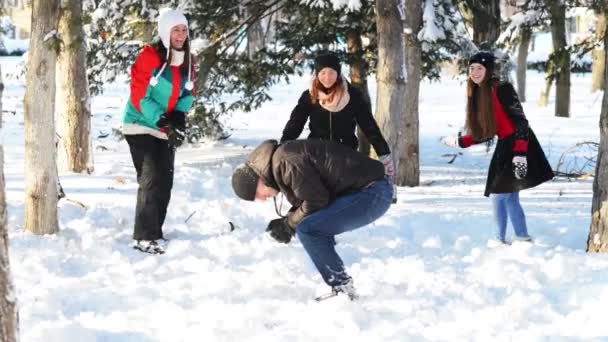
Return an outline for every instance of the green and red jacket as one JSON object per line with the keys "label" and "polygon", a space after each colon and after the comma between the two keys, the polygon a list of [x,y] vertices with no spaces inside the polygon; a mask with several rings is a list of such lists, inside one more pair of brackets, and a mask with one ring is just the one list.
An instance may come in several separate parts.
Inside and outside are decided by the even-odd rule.
{"label": "green and red jacket", "polygon": [[[160,70],[162,66],[161,59],[157,50],[152,46],[147,45],[141,52],[131,70],[130,97],[126,107],[123,122],[123,134],[149,134],[165,140],[167,136],[155,125],[163,114],[178,111],[186,113],[191,109],[194,101],[194,90],[190,91],[186,89],[187,75],[182,75],[179,66],[171,66],[169,63],[157,78],[158,82],[155,86],[150,85],[150,81]],[[186,57],[184,61],[191,61]]]}

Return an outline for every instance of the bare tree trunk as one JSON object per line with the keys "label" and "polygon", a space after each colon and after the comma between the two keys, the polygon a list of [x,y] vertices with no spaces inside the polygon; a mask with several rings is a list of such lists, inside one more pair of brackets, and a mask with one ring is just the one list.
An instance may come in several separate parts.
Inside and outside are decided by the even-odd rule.
{"label": "bare tree trunk", "polygon": [[265,20],[265,25],[263,25],[264,34],[263,38],[265,43],[268,47],[276,45],[276,37],[275,39],[276,31],[276,23],[277,19],[280,15],[280,11],[272,14]]}
{"label": "bare tree trunk", "polygon": [[551,18],[551,24],[550,22],[552,36],[554,61],[556,70],[555,76],[556,88],[555,111],[555,116],[562,117],[569,117],[570,101],[570,54],[567,49],[566,30],[566,6],[562,0],[547,0],[547,2]]}
{"label": "bare tree trunk", "polygon": [[518,92],[519,98],[521,102],[526,102],[526,84],[527,66],[527,62],[528,52],[530,47],[530,43],[532,39],[532,29],[526,26],[521,28],[521,34],[520,36],[521,40],[518,48],[517,65],[517,72],[516,70],[517,78]]}
{"label": "bare tree trunk", "polygon": [[257,21],[247,28],[247,42],[248,54],[250,58],[256,54],[256,53],[264,48],[264,32],[261,21]]}
{"label": "bare tree trunk", "polygon": [[554,72],[555,68],[554,65],[551,61],[547,61],[547,72],[546,70],[547,75],[545,79],[545,83],[544,87],[541,91],[541,93],[539,101],[539,106],[541,107],[545,107],[548,105],[550,93],[553,82],[553,76],[549,76]]}
{"label": "bare tree trunk", "polygon": [[501,18],[500,13],[500,0],[464,0],[465,7],[463,12],[465,16],[465,20],[473,27],[473,39],[476,45],[481,49],[491,49],[498,38],[500,33],[500,22]]}
{"label": "bare tree trunk", "polygon": [[91,115],[86,66],[86,53],[85,38],[82,23],[82,0],[67,0],[64,4],[59,25],[59,30],[63,40],[62,50],[57,59],[57,81],[56,98],[57,130],[60,138],[58,149],[58,163],[60,171],[74,172],[79,173],[84,172],[91,173],[93,169],[90,147],[90,135]]}
{"label": "bare tree trunk", "polygon": [[[367,75],[368,66],[363,57],[362,39],[360,33],[354,30],[347,31],[346,37],[350,63],[351,77],[351,84],[361,92],[370,112],[372,109],[371,101],[368,88]],[[362,154],[369,155],[370,153],[371,147],[367,138],[361,129],[357,126],[357,134],[359,142],[358,149]]]}
{"label": "bare tree trunk", "polygon": [[57,207],[58,196],[54,114],[55,98],[55,73],[58,43],[56,38],[59,16],[59,2],[55,0],[33,0],[32,5],[32,18],[31,25],[32,29],[29,46],[29,53],[26,80],[26,92],[24,100],[25,126],[25,168],[26,178],[25,205],[25,229],[35,234],[49,234],[58,232]]}
{"label": "bare tree trunk", "polygon": [[393,158],[401,154],[398,149],[399,129],[398,124],[403,116],[405,105],[405,76],[403,26],[403,22],[400,15],[405,10],[400,5],[400,0],[376,0],[376,17],[378,37],[377,91],[376,118],[382,132],[387,141],[392,152]]}
{"label": "bare tree trunk", "polygon": [[152,42],[156,36],[156,22],[154,21],[143,20],[142,24],[143,28],[142,37],[142,42],[146,44],[151,44]]}
{"label": "bare tree trunk", "polygon": [[[592,78],[592,92],[596,92],[602,90],[606,88],[604,77],[604,73],[606,65],[605,60],[605,49],[597,49],[597,48],[593,50]],[[596,34],[596,39],[601,39],[604,35],[606,31],[606,15],[603,13],[597,13]]]}
{"label": "bare tree trunk", "polygon": [[[588,252],[608,252],[608,171],[608,139],[608,92],[604,92],[601,112],[600,117],[600,144],[598,152],[595,177],[593,187],[592,214],[590,230],[588,238],[587,247]],[[605,63],[608,63],[608,34],[604,39]],[[605,69],[604,74],[604,82],[608,82],[608,73]]]}
{"label": "bare tree trunk", "polygon": [[[264,37],[265,39],[265,33],[260,19],[252,23],[247,28],[247,49],[249,58],[252,58],[256,53],[264,48],[265,44]],[[245,18],[255,15],[260,9],[260,5],[254,3],[254,4],[244,4],[247,14]]]}
{"label": "bare tree trunk", "polygon": [[[200,92],[204,89],[206,84],[212,68],[215,66],[219,59],[219,57],[217,56],[220,46],[219,44],[215,44],[205,49],[204,49],[197,55],[195,60],[197,64],[197,76],[194,81],[195,83],[195,89]],[[195,101],[195,106],[197,104]]]}
{"label": "bare tree trunk", "polygon": [[399,153],[395,183],[400,186],[418,186],[420,181],[419,140],[419,94],[421,75],[422,51],[421,42],[417,39],[418,33],[422,26],[422,0],[407,0],[405,3],[405,39],[404,43],[405,47],[405,63],[407,70],[407,78],[405,88],[405,108],[403,117],[400,123],[398,143],[399,147],[398,149]]}
{"label": "bare tree trunk", "polygon": [[[8,244],[7,214],[6,205],[5,188],[3,150],[2,142],[0,142],[0,342],[17,342],[19,335],[19,327],[18,310],[16,300],[16,294],[13,283],[10,269]],[[4,87],[0,69],[0,132],[2,129],[2,95]]]}

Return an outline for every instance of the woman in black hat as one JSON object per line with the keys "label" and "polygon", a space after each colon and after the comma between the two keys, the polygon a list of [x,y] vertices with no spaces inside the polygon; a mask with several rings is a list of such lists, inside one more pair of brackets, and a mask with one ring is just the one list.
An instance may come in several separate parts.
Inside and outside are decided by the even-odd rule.
{"label": "woman in black hat", "polygon": [[281,142],[297,139],[302,132],[307,121],[309,121],[310,134],[307,138],[334,141],[348,146],[356,150],[359,142],[355,134],[356,126],[358,125],[372,145],[384,166],[386,174],[392,178],[394,174],[394,166],[389,147],[380,130],[361,92],[350,84],[341,73],[340,59],[334,53],[324,53],[315,58],[315,72],[309,89],[303,92],[289,119],[283,131]]}
{"label": "woman in black hat", "polygon": [[498,141],[491,161],[484,195],[492,198],[495,219],[497,224],[496,238],[498,243],[506,244],[506,230],[507,220],[510,219],[515,233],[515,240],[530,241],[524,213],[519,201],[519,191],[536,186],[553,178],[553,172],[537,139],[526,119],[521,104],[513,87],[509,82],[501,82],[493,76],[495,56],[488,52],[478,52],[469,59],[469,77],[467,87],[466,135],[458,137],[457,136],[443,137],[442,142],[448,146],[465,148],[475,144],[487,141],[498,135]]}

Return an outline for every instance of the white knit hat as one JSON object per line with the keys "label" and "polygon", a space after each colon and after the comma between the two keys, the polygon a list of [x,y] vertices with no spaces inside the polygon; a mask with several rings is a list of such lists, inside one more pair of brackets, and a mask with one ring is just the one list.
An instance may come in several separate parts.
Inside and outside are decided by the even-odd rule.
{"label": "white knit hat", "polygon": [[159,10],[158,25],[158,32],[161,40],[166,49],[170,50],[170,36],[172,28],[178,25],[184,25],[188,28],[188,22],[182,11],[178,9],[164,8]]}
{"label": "white knit hat", "polygon": [[[188,22],[182,11],[178,9],[164,8],[159,10],[158,25],[158,32],[162,43],[167,50],[166,60],[158,73],[150,81],[150,85],[155,86],[158,82],[158,78],[162,73],[167,65],[171,49],[170,40],[171,32],[172,28],[178,25],[184,25],[188,28]],[[193,90],[193,84],[191,81],[191,73],[190,56],[188,56],[188,80],[185,85],[186,90]],[[188,32],[188,42],[189,40],[189,30]]]}

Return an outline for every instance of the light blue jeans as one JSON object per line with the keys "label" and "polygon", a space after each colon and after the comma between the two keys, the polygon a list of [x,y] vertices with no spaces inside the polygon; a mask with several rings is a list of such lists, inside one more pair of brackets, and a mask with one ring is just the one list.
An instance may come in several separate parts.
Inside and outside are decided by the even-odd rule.
{"label": "light blue jeans", "polygon": [[502,241],[505,241],[506,235],[506,229],[508,218],[510,218],[515,234],[515,238],[524,240],[530,238],[527,229],[525,216],[519,200],[519,192],[509,193],[491,194],[491,198],[493,203],[493,210],[497,228],[496,234],[496,238]]}
{"label": "light blue jeans", "polygon": [[298,238],[326,283],[331,286],[343,285],[349,282],[351,278],[346,272],[343,262],[336,252],[334,236],[339,234],[357,229],[371,223],[383,215],[390,208],[393,192],[393,185],[389,180],[383,179],[376,182],[360,191],[337,198],[328,206],[310,215],[298,224],[296,230]]}

